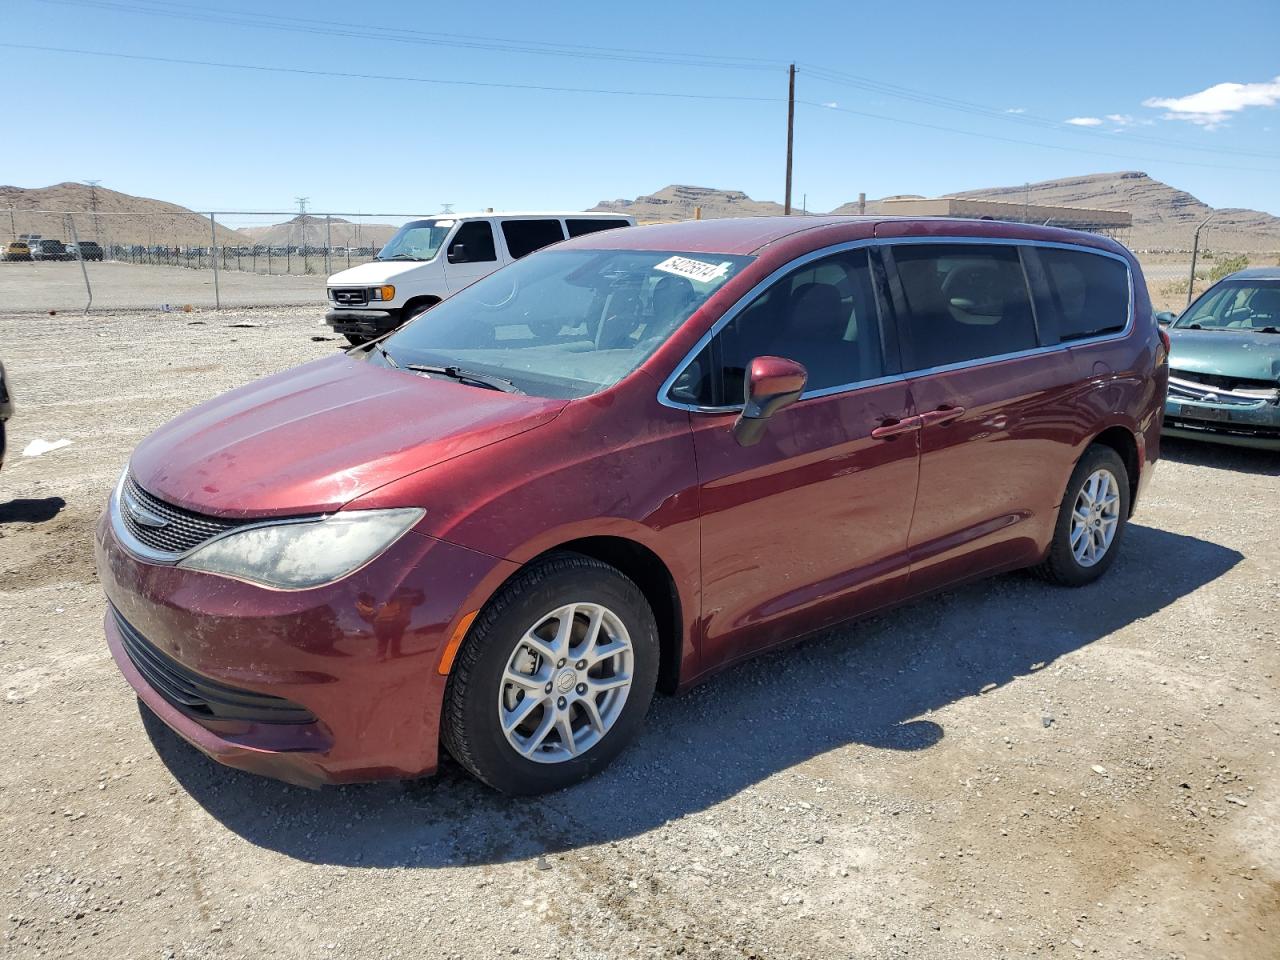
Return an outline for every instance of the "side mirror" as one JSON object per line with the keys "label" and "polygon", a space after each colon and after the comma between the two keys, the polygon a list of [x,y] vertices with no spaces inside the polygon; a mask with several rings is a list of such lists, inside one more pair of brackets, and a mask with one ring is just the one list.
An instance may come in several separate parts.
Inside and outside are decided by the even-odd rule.
{"label": "side mirror", "polygon": [[468,262],[464,243],[455,243],[449,247],[447,255],[448,262],[452,264],[463,263]]}
{"label": "side mirror", "polygon": [[762,356],[752,360],[748,369],[745,386],[745,406],[733,428],[734,436],[742,447],[754,445],[761,439],[768,421],[773,415],[797,401],[801,396],[807,381],[807,372],[803,365],[791,360],[774,356]]}
{"label": "side mirror", "polygon": [[1167,326],[1173,322],[1177,317],[1176,313],[1169,311],[1163,311],[1153,314],[1159,326]]}

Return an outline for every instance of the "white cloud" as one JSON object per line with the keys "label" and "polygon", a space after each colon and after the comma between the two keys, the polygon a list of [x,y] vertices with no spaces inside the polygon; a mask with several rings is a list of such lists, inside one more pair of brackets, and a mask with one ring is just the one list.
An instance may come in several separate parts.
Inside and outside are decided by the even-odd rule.
{"label": "white cloud", "polygon": [[1230,115],[1251,107],[1273,107],[1280,103],[1280,75],[1269,81],[1254,83],[1244,83],[1226,82],[1217,84],[1195,93],[1181,97],[1166,98],[1154,97],[1143,101],[1143,106],[1166,109],[1165,118],[1183,120],[1209,128],[1216,127],[1228,119]]}
{"label": "white cloud", "polygon": [[839,103],[834,101],[829,102],[825,102],[821,105],[826,108],[834,109],[839,107]]}
{"label": "white cloud", "polygon": [[1132,116],[1125,114],[1106,114],[1105,119],[1118,126],[1126,126],[1130,125],[1135,121]]}
{"label": "white cloud", "polygon": [[1101,126],[1104,121],[1096,117],[1073,117],[1064,122],[1070,125],[1085,127],[1092,127]]}
{"label": "white cloud", "polygon": [[1007,108],[1004,112],[1010,114],[1022,114],[1026,113],[1026,109],[1019,107],[1015,107],[1011,108]]}

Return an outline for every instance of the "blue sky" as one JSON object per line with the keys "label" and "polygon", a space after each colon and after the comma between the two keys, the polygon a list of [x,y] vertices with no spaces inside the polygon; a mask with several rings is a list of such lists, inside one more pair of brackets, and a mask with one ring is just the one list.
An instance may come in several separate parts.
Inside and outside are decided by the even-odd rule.
{"label": "blue sky", "polygon": [[[111,188],[204,209],[290,209],[295,195],[309,195],[313,210],[407,212],[454,208],[580,208],[681,183],[743,190],[757,199],[783,199],[786,62],[799,61],[794,191],[817,211],[866,195],[935,194],[1102,171],[1139,168],[1216,206],[1253,207],[1280,214],[1280,4],[1273,0],[1182,2],[818,2],[710,4],[653,0],[645,4],[542,2],[433,3],[368,0],[358,5],[327,0],[207,3],[190,0],[6,0],[0,51],[11,85],[0,112],[10,143],[0,155],[0,182],[30,187],[95,177]],[[17,48],[8,43],[137,56],[446,81],[660,93],[646,96],[458,85],[252,70]],[[540,54],[549,45],[569,46],[572,56]]]}

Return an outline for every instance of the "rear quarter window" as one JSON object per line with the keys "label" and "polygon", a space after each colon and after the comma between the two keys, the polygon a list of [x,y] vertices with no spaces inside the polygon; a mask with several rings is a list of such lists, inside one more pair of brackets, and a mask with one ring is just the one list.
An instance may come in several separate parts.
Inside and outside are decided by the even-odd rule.
{"label": "rear quarter window", "polygon": [[566,218],[566,225],[569,237],[571,238],[602,231],[629,226],[628,221],[620,219],[600,219],[596,218],[582,219]]}
{"label": "rear quarter window", "polygon": [[502,222],[502,230],[510,255],[515,259],[519,259],[541,248],[565,239],[560,222],[554,219],[541,219],[539,220],[510,220]]}
{"label": "rear quarter window", "polygon": [[1117,259],[1093,253],[1057,248],[1036,248],[1049,291],[1049,309],[1057,326],[1059,342],[1069,342],[1122,331],[1127,324],[1129,309],[1129,274],[1127,266]]}

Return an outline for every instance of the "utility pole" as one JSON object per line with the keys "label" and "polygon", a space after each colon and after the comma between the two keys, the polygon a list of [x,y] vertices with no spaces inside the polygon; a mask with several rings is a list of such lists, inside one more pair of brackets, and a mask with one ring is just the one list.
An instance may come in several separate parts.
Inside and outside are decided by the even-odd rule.
{"label": "utility pole", "polygon": [[1186,305],[1189,307],[1192,302],[1195,278],[1195,273],[1197,262],[1201,231],[1217,213],[1215,212],[1206,217],[1197,227],[1194,234],[1193,248],[1190,275],[1188,284],[1187,301]]}
{"label": "utility pole", "polygon": [[789,67],[789,82],[787,124],[786,168],[785,196],[784,201],[784,215],[790,216],[791,210],[794,127],[795,88],[796,67],[793,62]]}
{"label": "utility pole", "polygon": [[306,207],[310,197],[299,196],[294,198],[298,205],[299,211],[299,216],[295,219],[297,222],[302,241],[300,245],[303,249],[305,258],[305,251],[307,238],[306,233]]}
{"label": "utility pole", "polygon": [[100,242],[103,240],[100,228],[96,191],[97,186],[101,183],[101,179],[90,179],[83,182],[90,187],[90,204],[93,217],[94,233],[94,239]]}

